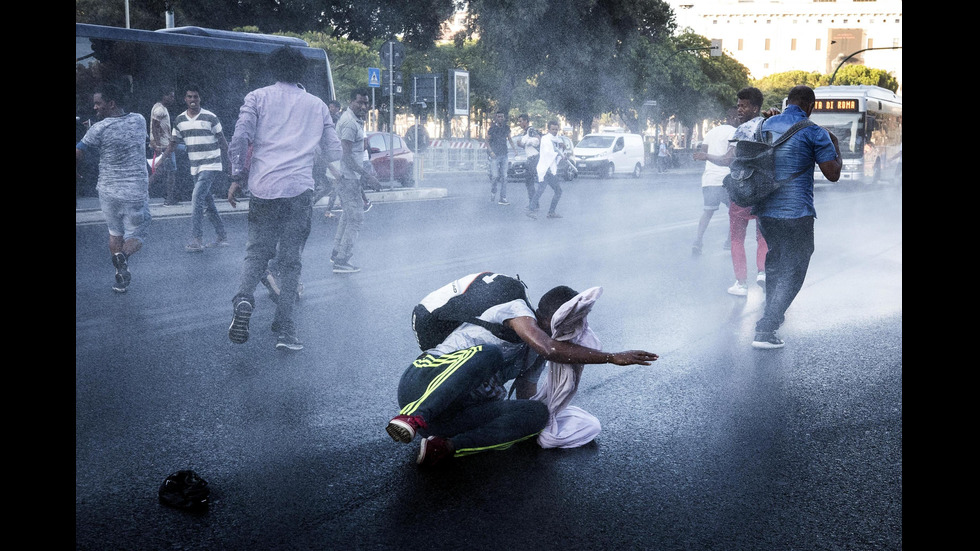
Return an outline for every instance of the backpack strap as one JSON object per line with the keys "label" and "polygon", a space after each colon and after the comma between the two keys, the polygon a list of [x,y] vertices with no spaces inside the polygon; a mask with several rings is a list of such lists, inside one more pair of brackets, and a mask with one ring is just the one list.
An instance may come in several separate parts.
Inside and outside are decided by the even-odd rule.
{"label": "backpack strap", "polygon": [[[773,149],[784,143],[797,132],[809,126],[813,126],[816,124],[807,118],[794,124],[775,141],[772,145]],[[811,169],[807,168],[797,172],[784,179],[774,180],[781,185],[788,182],[806,173]],[[761,131],[762,125],[760,122],[759,129]]]}
{"label": "backpack strap", "polygon": [[[780,145],[789,139],[793,135],[800,130],[806,127],[816,125],[812,121],[807,118],[798,122],[793,125],[776,140],[772,145],[774,148]],[[762,124],[760,124],[760,132],[761,130]]]}

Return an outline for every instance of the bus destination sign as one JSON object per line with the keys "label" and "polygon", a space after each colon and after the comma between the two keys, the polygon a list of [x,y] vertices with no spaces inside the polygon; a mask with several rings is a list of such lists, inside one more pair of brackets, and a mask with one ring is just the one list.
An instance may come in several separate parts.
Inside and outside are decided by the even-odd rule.
{"label": "bus destination sign", "polygon": [[858,112],[859,103],[858,100],[852,99],[816,99],[813,110],[815,112]]}

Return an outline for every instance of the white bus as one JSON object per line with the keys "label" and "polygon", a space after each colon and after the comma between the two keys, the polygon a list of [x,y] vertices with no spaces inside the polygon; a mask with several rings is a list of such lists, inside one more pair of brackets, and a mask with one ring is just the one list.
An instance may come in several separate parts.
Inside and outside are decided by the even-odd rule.
{"label": "white bus", "polygon": [[[171,111],[173,117],[187,109],[183,100],[186,85],[200,86],[203,107],[215,113],[223,125],[226,137],[230,140],[246,93],[275,82],[266,65],[267,56],[283,45],[295,46],[309,62],[303,84],[306,90],[326,101],[336,99],[328,53],[298,38],[189,27],[182,27],[148,31],[76,23],[76,138],[95,120],[92,96],[97,87],[109,80],[127,85],[130,99],[126,110],[141,114],[149,120],[149,112],[165,87],[175,91],[175,104]],[[94,195],[95,176],[90,165],[76,184],[76,195]],[[178,154],[178,179],[182,173],[181,158]]]}
{"label": "white bus", "polygon": [[[838,137],[843,163],[839,183],[867,183],[874,184],[888,181],[901,184],[902,112],[902,98],[891,91],[877,86],[863,85],[836,85],[815,88],[816,102],[810,120],[828,129]],[[817,168],[815,174],[815,183],[829,183]]]}

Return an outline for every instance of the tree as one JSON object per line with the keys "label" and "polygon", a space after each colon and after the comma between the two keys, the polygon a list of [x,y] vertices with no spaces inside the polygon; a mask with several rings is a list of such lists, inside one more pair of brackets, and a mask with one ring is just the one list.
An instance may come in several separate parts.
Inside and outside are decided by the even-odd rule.
{"label": "tree", "polygon": [[[125,27],[125,5],[122,0],[111,2],[104,0],[76,0],[76,22],[119,27]],[[138,2],[130,2],[130,28],[154,30],[165,27],[165,11],[175,2],[171,0],[142,0]]]}
{"label": "tree", "polygon": [[[429,48],[439,36],[442,23],[452,16],[455,10],[456,0],[414,0],[410,2],[395,0],[143,0],[130,3],[131,28],[156,29],[164,27],[164,13],[168,5],[173,8],[178,26],[197,26],[226,30],[238,27],[256,26],[266,33],[286,32],[299,33],[310,31],[328,32],[333,36],[367,43],[375,39],[401,35],[404,42],[423,48]],[[124,1],[108,2],[104,0],[76,0],[76,22],[116,26],[124,26]]]}
{"label": "tree", "polygon": [[[763,108],[776,107],[781,108],[783,99],[787,96],[790,89],[798,85],[806,85],[812,88],[828,85],[831,76],[817,72],[789,71],[790,72],[775,73],[760,79],[752,81],[751,85],[760,89],[763,93],[766,100]],[[881,69],[870,68],[863,65],[845,65],[837,72],[834,85],[874,85],[894,91],[898,89],[897,80],[889,73]]]}
{"label": "tree", "polygon": [[762,90],[765,99],[763,109],[774,107],[781,109],[783,100],[791,88],[798,85],[806,85],[814,88],[818,86],[826,85],[829,80],[829,76],[818,72],[790,71],[769,75],[760,79],[752,81],[751,85]]}
{"label": "tree", "polygon": [[340,37],[335,37],[326,32],[310,31],[297,36],[306,41],[311,47],[320,48],[328,52],[333,77],[336,96],[341,103],[346,104],[350,91],[356,88],[366,87],[368,67],[380,67],[380,58],[377,49],[372,49],[363,43]]}
{"label": "tree", "polygon": [[855,64],[842,66],[837,72],[834,81],[833,85],[874,85],[888,89],[894,92],[898,90],[898,83],[896,78],[888,72],[882,69],[877,69]]}
{"label": "tree", "polygon": [[712,57],[709,53],[710,40],[688,30],[669,41],[652,46],[649,52],[650,68],[643,83],[643,97],[657,101],[656,108],[643,111],[645,118],[657,125],[674,118],[689,131],[685,133],[688,137],[693,136],[693,129],[706,118],[723,119],[727,108],[733,105],[736,91],[748,84],[748,69],[729,56]]}
{"label": "tree", "polygon": [[481,48],[500,62],[502,73],[496,96],[502,107],[509,109],[514,92],[522,81],[536,87],[537,96],[547,101],[550,109],[561,113],[587,131],[598,114],[618,109],[622,105],[642,104],[642,99],[635,96],[636,53],[648,41],[666,40],[673,27],[673,15],[668,5],[661,0],[546,0],[528,3],[515,3],[504,0],[472,0],[469,4],[468,31],[479,34]]}

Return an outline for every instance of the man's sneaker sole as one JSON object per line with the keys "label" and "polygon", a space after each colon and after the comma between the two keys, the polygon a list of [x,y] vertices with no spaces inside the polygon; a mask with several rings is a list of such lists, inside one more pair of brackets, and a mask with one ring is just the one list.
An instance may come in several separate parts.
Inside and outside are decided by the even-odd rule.
{"label": "man's sneaker sole", "polygon": [[301,342],[297,341],[289,340],[285,341],[281,340],[276,343],[276,349],[285,350],[297,351],[301,350],[305,347]]}
{"label": "man's sneaker sole", "polygon": [[776,349],[783,348],[785,345],[784,341],[775,336],[771,336],[771,337],[765,340],[761,340],[757,338],[752,343],[752,347],[758,349]]}
{"label": "man's sneaker sole", "polygon": [[779,349],[784,347],[786,343],[780,343],[776,344],[765,341],[752,341],[752,347],[758,349],[762,349],[766,350],[771,349]]}
{"label": "man's sneaker sole", "polygon": [[414,428],[410,425],[400,420],[391,420],[386,428],[386,432],[397,442],[408,443],[412,441],[416,433]]}
{"label": "man's sneaker sole", "polygon": [[735,296],[745,297],[748,293],[747,287],[738,287],[734,286],[727,290],[728,294]]}
{"label": "man's sneaker sole", "polygon": [[229,328],[229,338],[233,343],[240,344],[247,342],[249,335],[249,321],[254,307],[248,302],[243,300],[236,305],[233,320]]}
{"label": "man's sneaker sole", "polygon": [[349,266],[334,264],[333,270],[332,268],[333,273],[357,273],[361,269],[353,266]]}

